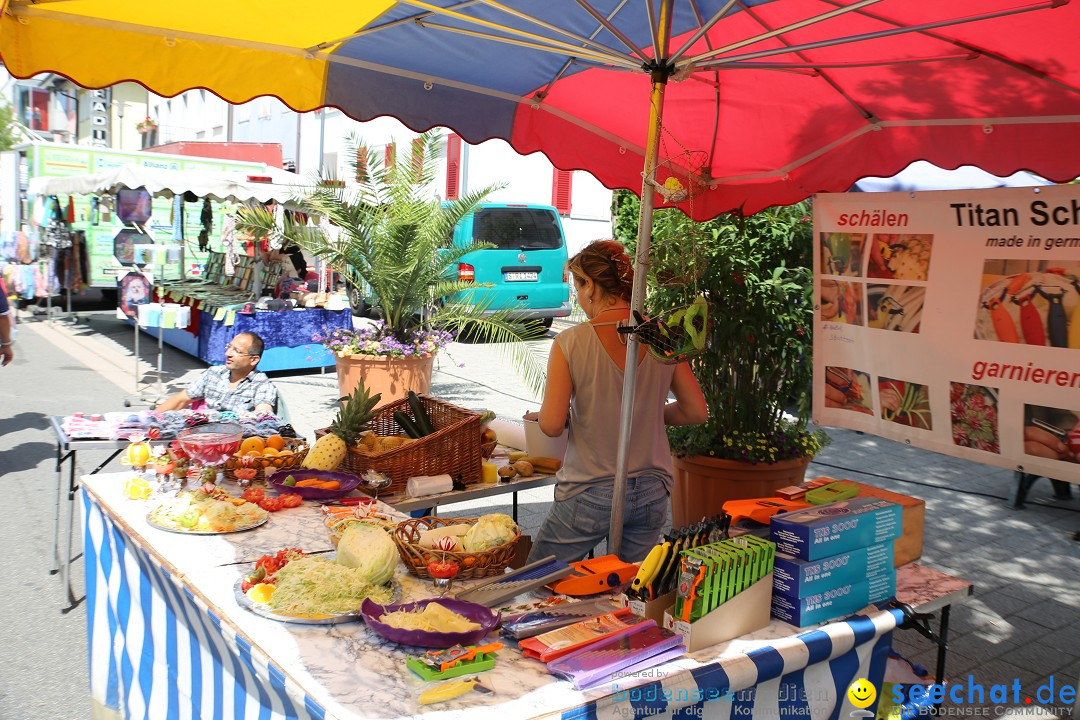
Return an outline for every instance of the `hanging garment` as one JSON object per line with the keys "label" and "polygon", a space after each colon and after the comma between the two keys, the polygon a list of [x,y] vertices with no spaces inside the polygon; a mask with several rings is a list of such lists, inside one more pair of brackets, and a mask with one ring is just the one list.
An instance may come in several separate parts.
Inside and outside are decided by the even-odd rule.
{"label": "hanging garment", "polygon": [[213,228],[213,209],[209,198],[204,198],[203,206],[200,214],[201,230],[199,236],[199,249],[204,252],[208,249],[210,240],[210,234]]}
{"label": "hanging garment", "polygon": [[67,223],[70,224],[74,223],[76,220],[74,201],[73,196],[69,196],[67,206],[65,217]]}

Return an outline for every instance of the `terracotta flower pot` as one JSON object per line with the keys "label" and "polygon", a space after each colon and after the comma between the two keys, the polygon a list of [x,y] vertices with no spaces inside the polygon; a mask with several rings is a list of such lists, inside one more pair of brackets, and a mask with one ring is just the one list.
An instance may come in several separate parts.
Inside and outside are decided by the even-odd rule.
{"label": "terracotta flower pot", "polygon": [[381,393],[380,406],[404,398],[410,390],[420,394],[427,394],[430,390],[434,356],[402,358],[377,356],[354,355],[345,357],[336,357],[339,392],[341,396],[351,396],[362,378],[369,394]]}
{"label": "terracotta flower pot", "polygon": [[724,502],[735,499],[746,499],[772,496],[779,489],[802,481],[811,458],[792,459],[769,464],[754,464],[713,458],[706,456],[691,456],[681,457],[673,455],[674,483],[671,494],[672,526],[678,528],[700,521],[704,517],[710,517],[720,513]]}

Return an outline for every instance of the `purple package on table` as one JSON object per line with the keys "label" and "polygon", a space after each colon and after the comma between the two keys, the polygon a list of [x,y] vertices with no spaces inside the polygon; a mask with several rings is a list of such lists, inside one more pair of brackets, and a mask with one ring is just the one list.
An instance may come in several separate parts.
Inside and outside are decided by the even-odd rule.
{"label": "purple package on table", "polygon": [[616,673],[623,672],[627,674],[650,668],[685,654],[682,636],[660,627],[650,620],[647,624],[640,624],[593,643],[549,663],[547,668],[552,674],[570,680],[576,689],[583,689],[602,682],[613,681]]}

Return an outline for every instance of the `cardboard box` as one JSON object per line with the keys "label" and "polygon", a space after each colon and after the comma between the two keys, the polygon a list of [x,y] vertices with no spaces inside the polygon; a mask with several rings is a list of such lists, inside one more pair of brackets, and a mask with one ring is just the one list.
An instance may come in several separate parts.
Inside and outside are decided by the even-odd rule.
{"label": "cardboard box", "polygon": [[804,597],[842,585],[863,580],[869,576],[881,574],[887,570],[895,575],[893,554],[894,550],[893,544],[886,542],[811,561],[783,554],[776,554],[774,566],[774,592],[794,597]]}
{"label": "cardboard box", "polygon": [[772,616],[790,624],[800,627],[829,621],[855,612],[872,603],[883,601],[895,595],[896,576],[893,568],[887,572],[865,580],[834,587],[806,597],[792,597],[779,593],[773,593],[771,611]]}
{"label": "cardboard box", "polygon": [[665,613],[675,603],[676,592],[674,590],[655,599],[648,601],[627,598],[624,594],[620,596],[623,606],[629,607],[632,613],[638,616],[654,620],[658,625],[663,626]]}
{"label": "cardboard box", "polygon": [[925,500],[893,492],[859,482],[849,481],[859,486],[861,496],[880,498],[899,504],[902,509],[902,535],[894,541],[894,565],[897,567],[922,557],[925,511]]}
{"label": "cardboard box", "polygon": [[693,623],[676,620],[672,616],[674,605],[670,605],[665,612],[663,626],[683,636],[688,652],[693,652],[740,636],[767,626],[770,622],[769,599],[772,592],[773,581],[772,572],[751,586]]}
{"label": "cardboard box", "polygon": [[857,497],[774,516],[770,524],[770,540],[776,543],[778,552],[807,560],[815,560],[855,549],[896,539],[901,536],[901,506],[892,502],[871,497]]}

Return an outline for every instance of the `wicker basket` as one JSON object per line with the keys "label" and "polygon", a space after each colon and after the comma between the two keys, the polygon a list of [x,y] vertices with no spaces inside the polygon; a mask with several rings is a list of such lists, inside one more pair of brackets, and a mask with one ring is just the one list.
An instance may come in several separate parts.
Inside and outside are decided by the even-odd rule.
{"label": "wicker basket", "polygon": [[514,556],[517,542],[521,535],[520,529],[516,527],[513,539],[501,545],[482,552],[462,552],[435,550],[421,547],[418,543],[421,534],[426,530],[460,524],[474,525],[476,519],[460,518],[424,517],[398,523],[393,536],[403,562],[410,573],[423,579],[432,579],[427,567],[431,559],[447,559],[458,563],[460,569],[456,579],[473,579],[487,577],[501,574]]}
{"label": "wicker basket", "polygon": [[[481,435],[479,414],[423,394],[419,399],[437,431],[432,434],[390,450],[376,453],[359,446],[349,446],[342,469],[361,477],[367,470],[374,470],[391,477],[391,486],[378,491],[382,494],[404,493],[409,477],[447,474],[465,484],[478,483],[481,479]],[[407,399],[400,399],[381,408],[368,427],[379,436],[399,435],[401,429],[393,418],[393,413],[400,409],[412,418]],[[314,433],[319,437],[326,433],[325,428]],[[367,492],[363,485],[358,489]]]}
{"label": "wicker basket", "polygon": [[265,482],[266,476],[278,470],[299,467],[303,461],[309,449],[306,441],[294,438],[286,438],[283,450],[288,450],[293,454],[282,456],[271,456],[250,458],[251,464],[245,466],[238,457],[232,457],[224,464],[224,475],[231,480],[236,480],[233,471],[243,467],[250,467],[256,469],[257,473],[253,481],[258,482]]}

